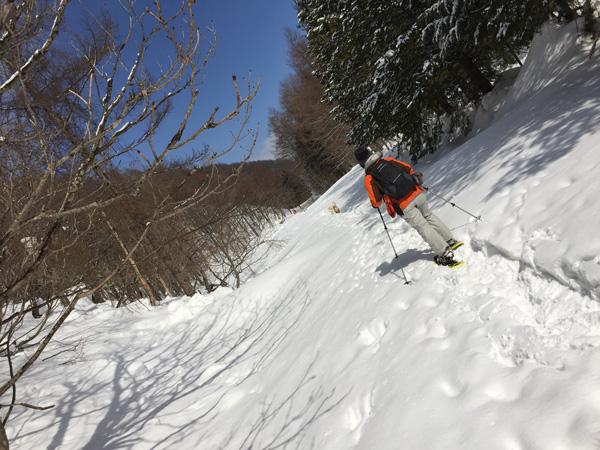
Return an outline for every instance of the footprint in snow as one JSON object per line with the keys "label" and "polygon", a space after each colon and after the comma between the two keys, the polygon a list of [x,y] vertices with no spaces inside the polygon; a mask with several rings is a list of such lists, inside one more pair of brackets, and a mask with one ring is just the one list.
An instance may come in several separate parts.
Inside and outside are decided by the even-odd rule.
{"label": "footprint in snow", "polygon": [[381,340],[383,337],[389,324],[388,322],[382,319],[378,318],[373,320],[365,327],[360,330],[357,342],[364,346],[371,347],[372,353],[376,353],[379,349]]}
{"label": "footprint in snow", "polygon": [[352,438],[355,445],[359,442],[361,437],[363,428],[371,413],[373,405],[372,393],[369,393],[351,403],[349,407],[344,412],[342,425],[348,430],[352,431]]}
{"label": "footprint in snow", "polygon": [[447,397],[452,398],[458,397],[461,394],[468,388],[466,387],[454,382],[449,379],[444,378],[439,380],[437,384],[438,389],[442,391]]}

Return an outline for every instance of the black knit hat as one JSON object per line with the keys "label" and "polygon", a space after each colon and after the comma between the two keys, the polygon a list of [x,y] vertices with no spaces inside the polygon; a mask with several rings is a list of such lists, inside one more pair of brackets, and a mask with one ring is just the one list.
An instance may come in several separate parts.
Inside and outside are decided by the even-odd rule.
{"label": "black knit hat", "polygon": [[367,148],[363,146],[360,146],[356,148],[355,153],[355,158],[359,164],[364,168],[364,164],[371,155],[371,151]]}

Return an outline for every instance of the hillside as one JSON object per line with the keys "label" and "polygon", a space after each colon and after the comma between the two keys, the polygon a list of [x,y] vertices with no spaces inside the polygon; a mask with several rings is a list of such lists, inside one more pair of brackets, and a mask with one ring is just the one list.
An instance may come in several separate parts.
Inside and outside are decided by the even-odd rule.
{"label": "hillside", "polygon": [[[522,70],[487,128],[461,145],[438,152],[418,163],[428,187],[483,219],[479,221],[429,194],[430,206],[466,244],[456,254],[468,264],[455,270],[435,266],[426,244],[403,221],[384,216],[399,257],[397,261],[378,214],[368,203],[358,165],[305,211],[288,217],[272,237],[278,244],[266,249],[240,290],[220,289],[211,294],[170,299],[154,309],[140,304],[116,310],[107,305],[80,304],[40,363],[28,372],[19,392],[21,401],[54,408],[43,411],[16,409],[6,429],[14,449],[149,449],[482,450],[590,450],[600,448],[600,240],[598,236],[600,180],[600,99],[599,56],[588,59],[589,45],[578,40],[575,23],[565,27],[550,25],[536,38]],[[326,208],[335,200],[342,214],[331,215]],[[412,283],[405,286],[399,264]]]}

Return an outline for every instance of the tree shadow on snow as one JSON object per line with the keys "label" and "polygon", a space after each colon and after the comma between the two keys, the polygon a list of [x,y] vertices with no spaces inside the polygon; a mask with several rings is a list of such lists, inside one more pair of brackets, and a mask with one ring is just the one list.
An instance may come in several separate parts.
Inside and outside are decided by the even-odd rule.
{"label": "tree shadow on snow", "polygon": [[[318,354],[314,361],[309,365],[292,393],[283,397],[273,394],[261,404],[260,412],[242,443],[233,447],[227,441],[219,450],[234,448],[241,450],[251,449],[272,450],[279,448],[285,448],[293,442],[295,448],[308,450],[317,448],[315,441],[307,442],[305,434],[308,429],[315,421],[332,411],[342,403],[349,393],[345,394],[338,399],[334,401],[335,389],[327,392],[320,386],[316,388],[310,386],[313,377],[311,373],[314,364],[318,358]],[[272,429],[275,423],[277,433],[263,436],[262,430]],[[299,409],[301,414],[290,414],[294,409]],[[303,390],[310,391],[309,395],[304,394],[298,395]],[[231,438],[235,437],[232,432]]]}
{"label": "tree shadow on snow", "polygon": [[[555,80],[534,94],[532,98],[517,106],[504,117],[497,119],[494,126],[463,144],[465,151],[459,151],[445,158],[443,170],[436,174],[435,182],[431,189],[449,194],[469,189],[473,183],[479,183],[489,172],[488,160],[498,161],[497,166],[491,168],[506,174],[491,189],[485,200],[492,200],[498,192],[511,187],[524,178],[542,173],[548,164],[569,155],[583,136],[596,128],[600,118],[600,80],[597,76],[597,62],[591,61],[579,65],[576,73],[566,72],[564,76],[557,76]],[[540,149],[536,155],[521,154],[535,147]]]}
{"label": "tree shadow on snow", "polygon": [[[279,303],[252,307],[244,311],[240,322],[240,305],[230,297],[219,300],[218,307],[211,320],[199,320],[198,327],[188,326],[169,336],[154,331],[156,343],[147,345],[148,359],[143,362],[134,360],[141,354],[135,343],[123,342],[132,347],[132,360],[127,360],[123,353],[115,354],[109,363],[115,373],[109,382],[90,381],[83,386],[70,386],[69,393],[56,409],[59,431],[48,446],[48,450],[60,448],[64,443],[73,413],[71,407],[80,401],[98,398],[96,409],[83,414],[95,418],[101,410],[104,417],[97,424],[87,443],[81,443],[81,450],[114,450],[128,448],[167,449],[185,443],[185,448],[231,448],[241,442],[240,448],[248,448],[259,443],[261,449],[279,448],[290,443],[299,448],[310,448],[305,441],[308,427],[339,405],[344,397],[320,385],[312,372],[315,361],[306,365],[303,374],[301,362],[297,362],[298,370],[290,371],[290,380],[281,389],[265,393],[266,399],[244,418],[244,425],[229,434],[216,429],[228,407],[223,404],[224,397],[240,398],[248,394],[255,385],[253,377],[270,364],[276,351],[300,322],[312,299],[299,297],[300,286],[296,284]],[[155,355],[152,347],[163,348],[163,341],[172,338],[171,352]],[[106,394],[112,395],[111,402],[106,401]]]}

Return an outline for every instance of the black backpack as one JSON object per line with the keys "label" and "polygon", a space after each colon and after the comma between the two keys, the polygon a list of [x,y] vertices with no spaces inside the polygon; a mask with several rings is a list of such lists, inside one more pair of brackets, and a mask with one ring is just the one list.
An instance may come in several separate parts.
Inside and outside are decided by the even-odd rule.
{"label": "black backpack", "polygon": [[401,199],[412,191],[416,185],[411,175],[410,175],[394,165],[391,161],[387,161],[382,158],[376,164],[372,166],[369,172],[375,180],[379,182],[382,186],[386,195],[395,199]]}

